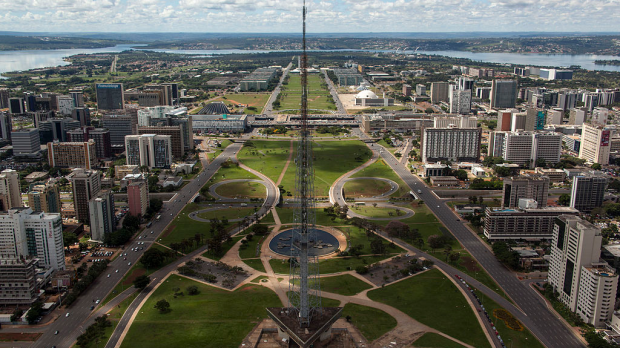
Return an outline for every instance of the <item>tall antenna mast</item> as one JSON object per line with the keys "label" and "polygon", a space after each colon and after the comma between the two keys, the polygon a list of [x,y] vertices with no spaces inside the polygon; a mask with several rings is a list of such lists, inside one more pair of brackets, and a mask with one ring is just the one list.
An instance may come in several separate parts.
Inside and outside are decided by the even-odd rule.
{"label": "tall antenna mast", "polygon": [[291,248],[291,252],[298,250],[298,255],[291,254],[289,292],[289,307],[297,313],[300,327],[309,327],[313,315],[321,312],[321,305],[318,257],[309,255],[310,244],[316,242],[315,233],[315,222],[314,173],[312,159],[312,145],[308,122],[307,96],[308,92],[307,80],[306,23],[307,8],[304,0],[303,5],[303,29],[301,63],[300,69],[302,94],[301,95],[301,127],[298,142],[296,181],[295,189],[296,207],[294,212],[293,245],[297,248]]}

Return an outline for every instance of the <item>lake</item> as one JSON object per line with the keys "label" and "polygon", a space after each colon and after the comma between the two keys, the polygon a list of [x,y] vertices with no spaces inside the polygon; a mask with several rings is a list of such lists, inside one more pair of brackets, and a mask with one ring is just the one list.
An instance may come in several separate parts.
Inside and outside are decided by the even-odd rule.
{"label": "lake", "polygon": [[[467,58],[477,61],[505,64],[558,66],[558,67],[574,65],[578,65],[585,69],[591,70],[620,71],[620,66],[609,66],[595,65],[594,60],[600,59],[605,60],[614,59],[620,61],[620,57],[599,55],[557,55],[535,54],[503,53],[480,53],[457,51],[417,51],[417,53],[439,55],[460,58]],[[139,45],[124,44],[106,48],[84,49],[38,50],[4,51],[0,51],[0,74],[5,72],[26,70],[39,68],[61,66],[70,64],[62,59],[71,55],[82,54],[118,52],[130,49]],[[180,50],[154,49],[150,51],[198,55],[219,55],[237,53],[267,53],[271,51],[253,50]],[[412,51],[401,51],[401,53],[415,53]],[[350,50],[331,50],[335,51],[352,51]]]}

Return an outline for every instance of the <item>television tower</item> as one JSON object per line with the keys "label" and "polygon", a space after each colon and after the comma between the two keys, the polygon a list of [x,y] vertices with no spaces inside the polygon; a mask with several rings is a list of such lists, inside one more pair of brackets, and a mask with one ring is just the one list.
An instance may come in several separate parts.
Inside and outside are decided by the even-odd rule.
{"label": "television tower", "polygon": [[331,336],[332,326],[341,315],[342,307],[321,307],[320,278],[317,255],[311,255],[310,250],[316,241],[315,216],[314,175],[311,135],[308,125],[308,114],[307,99],[308,89],[307,82],[306,19],[307,10],[305,0],[303,0],[303,47],[300,59],[301,85],[302,90],[301,101],[301,124],[297,147],[295,195],[294,224],[291,241],[290,268],[290,277],[287,307],[281,308],[277,307],[267,308],[269,317],[277,324],[280,337],[292,340],[301,348],[311,348],[315,342],[327,340]]}
{"label": "television tower", "polygon": [[304,0],[303,13],[303,26],[302,51],[300,60],[301,90],[301,127],[298,139],[298,148],[296,161],[297,167],[296,173],[295,194],[294,226],[292,236],[293,245],[298,246],[298,254],[296,259],[291,253],[289,292],[289,307],[298,314],[300,327],[309,327],[313,314],[321,311],[320,283],[318,264],[318,257],[309,255],[310,244],[316,241],[315,234],[315,221],[314,171],[312,157],[312,144],[310,132],[308,125],[307,95],[308,91],[307,82],[306,26],[306,15],[307,11]]}

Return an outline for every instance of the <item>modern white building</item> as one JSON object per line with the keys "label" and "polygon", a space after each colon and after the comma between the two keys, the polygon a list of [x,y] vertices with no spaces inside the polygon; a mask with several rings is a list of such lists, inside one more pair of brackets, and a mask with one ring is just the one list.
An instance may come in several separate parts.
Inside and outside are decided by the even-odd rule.
{"label": "modern white building", "polygon": [[569,124],[574,125],[581,125],[585,122],[586,116],[586,112],[585,110],[572,108],[569,112]]}
{"label": "modern white building", "polygon": [[592,124],[595,125],[605,126],[607,123],[609,112],[610,111],[606,108],[600,107],[595,107],[592,112],[591,121]]}
{"label": "modern white building", "polygon": [[5,211],[11,208],[22,207],[23,205],[21,194],[21,190],[20,186],[19,175],[17,171],[10,169],[5,169],[0,174],[0,211]]}
{"label": "modern white building", "polygon": [[497,157],[503,157],[505,161],[520,165],[528,166],[533,168],[538,160],[543,160],[548,164],[558,163],[560,159],[562,144],[562,135],[557,133],[549,132],[541,133],[520,131],[522,132],[491,132],[488,151],[489,155]]}
{"label": "modern white building", "polygon": [[146,127],[152,125],[151,122],[152,119],[159,119],[169,117],[179,117],[186,116],[188,111],[186,107],[166,106],[157,106],[144,108],[137,111],[138,121],[138,126]]}
{"label": "modern white building", "polygon": [[32,208],[24,207],[21,208],[12,208],[5,212],[0,212],[0,259],[13,259],[23,257],[35,257],[39,259],[39,266],[56,270],[65,270],[63,235],[62,234],[62,219],[60,214],[56,213],[33,212]]}
{"label": "modern white building", "polygon": [[579,153],[579,158],[584,159],[591,163],[598,163],[602,165],[606,165],[609,164],[609,160],[611,147],[611,138],[613,134],[613,131],[602,126],[597,126],[586,124],[584,124],[582,129],[580,150]]}
{"label": "modern white building", "polygon": [[584,321],[597,327],[602,327],[606,321],[610,320],[613,313],[618,279],[618,275],[604,262],[600,260],[602,237],[600,229],[588,222],[576,216],[561,216],[556,219],[554,227],[548,278],[550,284],[559,295],[559,300],[563,303],[572,311],[578,314]]}
{"label": "modern white building", "polygon": [[478,118],[474,116],[469,117],[465,116],[436,116],[433,120],[434,124],[434,128],[447,128],[451,127],[462,128],[477,128]]}
{"label": "modern white building", "polygon": [[13,151],[14,155],[22,157],[36,157],[40,156],[41,146],[39,132],[39,128],[30,128],[13,131],[11,134],[11,138],[13,147]]}
{"label": "modern white building", "polygon": [[90,217],[91,239],[96,241],[103,242],[105,239],[105,235],[113,232],[116,228],[115,212],[114,197],[111,191],[107,190],[99,192],[96,197],[90,200],[88,204]]}
{"label": "modern white building", "polygon": [[424,163],[433,162],[439,162],[445,160],[456,162],[478,162],[480,157],[481,135],[481,129],[477,128],[425,128],[422,132],[422,159]]}
{"label": "modern white building", "polygon": [[126,161],[127,165],[133,165],[146,166],[150,169],[155,168],[170,168],[172,161],[172,140],[170,135],[142,134],[144,135],[130,135],[125,137]]}

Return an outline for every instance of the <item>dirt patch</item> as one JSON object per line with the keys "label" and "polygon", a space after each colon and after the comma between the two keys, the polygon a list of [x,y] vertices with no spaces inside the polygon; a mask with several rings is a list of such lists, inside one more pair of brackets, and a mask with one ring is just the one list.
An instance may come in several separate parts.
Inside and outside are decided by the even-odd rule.
{"label": "dirt patch", "polygon": [[158,238],[162,239],[168,236],[176,227],[176,225],[172,225],[170,226],[169,226],[161,237]]}
{"label": "dirt patch", "polygon": [[461,260],[460,265],[464,266],[468,271],[473,272],[477,272],[481,271],[481,270],[476,261],[472,258],[468,256],[463,256],[465,257],[461,257]]}
{"label": "dirt patch", "polygon": [[0,341],[6,342],[17,341],[36,341],[38,338],[42,336],[42,333],[0,333]]}
{"label": "dirt patch", "polygon": [[145,269],[135,269],[127,278],[122,284],[125,285],[131,285],[136,278],[147,273]]}
{"label": "dirt patch", "polygon": [[[401,279],[417,272],[422,271],[421,261],[414,257],[414,254],[406,254],[404,255],[399,255],[392,258],[387,261],[373,264],[368,266],[368,272],[362,276],[377,286],[381,286]],[[410,267],[415,264],[418,266]]]}

